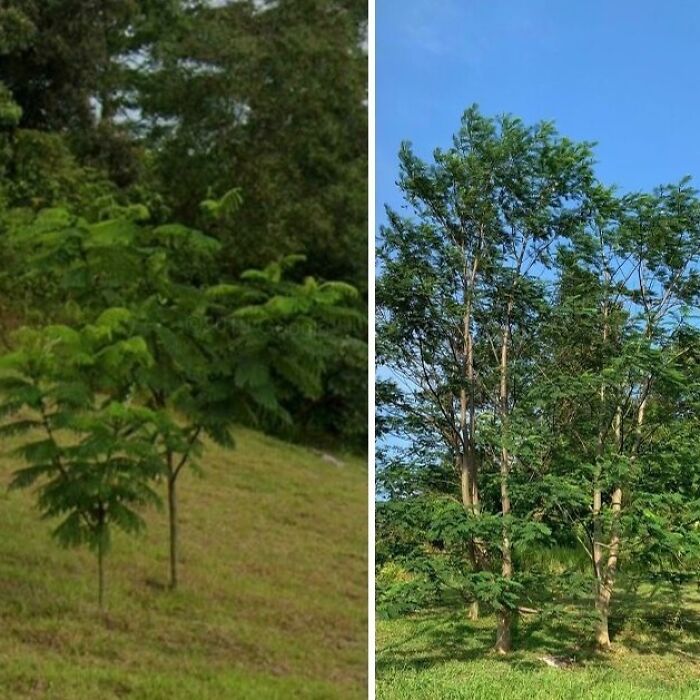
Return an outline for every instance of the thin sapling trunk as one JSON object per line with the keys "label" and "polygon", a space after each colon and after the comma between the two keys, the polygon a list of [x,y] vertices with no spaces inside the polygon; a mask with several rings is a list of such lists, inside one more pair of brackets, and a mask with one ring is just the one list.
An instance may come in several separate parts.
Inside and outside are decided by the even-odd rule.
{"label": "thin sapling trunk", "polygon": [[187,446],[176,463],[174,452],[170,448],[166,449],[166,459],[168,502],[169,540],[169,556],[170,578],[169,587],[173,590],[177,589],[179,582],[179,538],[177,480],[180,473],[190,458],[191,452],[202,430],[201,426],[192,427]]}
{"label": "thin sapling trunk", "polygon": [[[176,485],[177,475],[171,468],[169,468],[167,480],[168,496],[169,537],[170,584],[170,589],[176,589],[178,584],[178,517]],[[172,467],[172,455],[168,455],[169,466]]]}

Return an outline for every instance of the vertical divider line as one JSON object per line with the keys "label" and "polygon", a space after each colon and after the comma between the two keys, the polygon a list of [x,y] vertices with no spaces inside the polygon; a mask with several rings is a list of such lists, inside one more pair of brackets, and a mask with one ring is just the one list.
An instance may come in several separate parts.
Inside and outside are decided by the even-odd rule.
{"label": "vertical divider line", "polygon": [[375,55],[375,0],[368,0],[368,18],[367,35],[368,57],[368,257],[368,440],[368,615],[368,696],[371,700],[375,699],[375,649],[376,645],[375,618],[375,478],[375,381],[376,376],[375,359],[375,257],[376,211],[375,163],[376,155],[375,138],[376,134]]}

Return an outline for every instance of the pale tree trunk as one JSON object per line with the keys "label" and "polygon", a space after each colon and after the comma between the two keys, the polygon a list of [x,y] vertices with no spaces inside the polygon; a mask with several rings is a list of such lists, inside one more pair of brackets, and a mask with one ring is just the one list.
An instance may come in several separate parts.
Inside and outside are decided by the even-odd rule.
{"label": "pale tree trunk", "polygon": [[[603,503],[601,483],[602,476],[600,463],[605,453],[605,436],[610,425],[606,416],[606,387],[603,383],[599,393],[601,418],[596,449],[596,465],[593,489],[593,537],[592,550],[595,581],[595,606],[598,618],[596,626],[596,644],[601,650],[610,648],[609,625],[609,612],[619,549],[619,535],[614,545],[615,535],[611,536],[607,563],[603,561],[604,536],[601,517]],[[603,301],[603,325],[602,340],[605,349],[610,333],[609,320],[610,312],[609,299]],[[618,518],[621,505],[622,493],[621,488],[615,488],[611,498],[611,507],[614,519]],[[619,449],[621,444],[621,418],[620,409],[618,405],[613,419],[616,439],[616,448]],[[610,276],[606,270],[605,277],[606,288],[610,283]]]}
{"label": "pale tree trunk", "polygon": [[[605,650],[609,649],[611,645],[609,633],[609,618],[610,608],[616,577],[622,538],[620,517],[622,509],[623,489],[621,485],[617,485],[614,489],[611,498],[612,526],[607,560],[601,582],[597,589],[596,606],[599,616],[599,621],[596,633],[596,642],[599,648]],[[652,380],[648,377],[643,395],[638,408],[635,423],[635,439],[630,456],[630,465],[636,460],[641,442],[641,433],[644,423],[646,406],[648,401],[648,395]],[[621,410],[619,406],[615,418],[615,436],[619,450],[622,450],[623,443]]]}
{"label": "pale tree trunk", "polygon": [[[596,630],[596,641],[600,648],[609,646],[608,621],[609,599],[609,593],[604,590],[603,552],[601,513],[602,509],[601,469],[600,462],[604,456],[606,424],[605,418],[606,410],[605,404],[606,388],[603,384],[599,391],[601,421],[599,429],[596,451],[596,465],[593,490],[593,538],[592,549],[595,580],[595,603],[598,619]],[[608,314],[608,306],[607,301],[603,307],[603,346],[605,347],[609,335]]]}
{"label": "pale tree trunk", "polygon": [[[599,561],[596,591],[596,610],[599,618],[596,630],[596,645],[602,650],[610,649],[609,620],[610,604],[616,576],[620,545],[620,516],[622,500],[622,487],[619,485],[614,488],[611,498],[612,526],[608,550],[608,556],[605,566],[601,568],[602,561]],[[620,451],[622,447],[622,415],[621,407],[617,406],[614,421],[614,429],[616,448]]]}
{"label": "pale tree trunk", "polygon": [[[594,481],[593,496],[593,562],[597,585],[602,580],[602,530],[600,518],[602,507],[602,498],[600,465],[597,463]],[[606,424],[605,419],[606,411],[605,407],[606,387],[602,385],[599,392],[601,423],[600,421],[596,451],[596,459],[598,463],[604,457]],[[603,307],[603,347],[607,342],[609,333],[608,318],[608,306],[607,301]]]}
{"label": "pale tree trunk", "polygon": [[[497,653],[506,654],[512,650],[512,632],[513,612],[505,608],[498,612],[498,617],[496,647]],[[509,456],[507,448],[502,448],[501,457],[501,490],[502,514],[504,518],[508,516],[511,508],[508,485],[509,466],[508,465]],[[502,534],[502,576],[507,580],[511,579],[513,574],[512,551],[512,545],[508,526],[504,522]]]}
{"label": "pale tree trunk", "polygon": [[461,445],[459,463],[461,479],[461,493],[462,503],[465,509],[469,512],[473,512],[473,494],[472,473],[468,463],[467,447],[469,438],[466,420],[467,410],[467,393],[465,388],[460,389],[460,441]]}
{"label": "pale tree trunk", "polygon": [[[623,494],[623,484],[616,484],[611,495],[611,511],[612,519],[607,561],[602,568],[601,536],[599,520],[596,516],[600,510],[600,491],[594,492],[594,564],[596,571],[596,608],[599,618],[596,634],[596,644],[602,650],[608,650],[611,645],[609,630],[610,607],[617,573],[622,540],[621,517]],[[630,468],[638,457],[645,417],[645,412],[654,376],[647,376],[634,421],[634,442],[631,449],[629,460]],[[614,421],[614,431],[617,451],[623,453],[625,438],[622,432],[622,410],[618,405]],[[647,316],[646,336],[649,341],[653,335],[653,314]],[[646,311],[649,312],[646,289],[640,272],[640,287]],[[602,339],[607,340],[608,326],[608,308],[604,307],[604,335]],[[611,281],[608,275],[606,282]],[[666,301],[670,290],[665,296]],[[598,508],[596,513],[596,499]]]}
{"label": "pale tree trunk", "polygon": [[474,394],[473,342],[467,326],[468,322],[465,318],[465,375],[469,388],[469,392],[463,386],[460,392],[460,428],[462,449],[461,458],[461,492],[463,505],[471,514],[478,516],[480,512],[480,497],[479,493],[475,443],[475,426],[476,420]]}
{"label": "pale tree trunk", "polygon": [[[466,512],[474,513],[473,494],[473,490],[470,477],[470,471],[467,463],[468,457],[463,451],[458,458],[458,465],[461,471],[461,486],[462,502]],[[472,538],[469,543],[468,547],[469,559],[472,567],[476,572],[479,567],[479,560],[474,539]],[[478,600],[473,600],[470,605],[469,610],[469,619],[476,620],[479,618],[480,608]]]}
{"label": "pale tree trunk", "polygon": [[622,500],[622,488],[618,486],[614,489],[611,499],[611,506],[613,521],[613,533],[610,541],[608,557],[602,579],[598,585],[596,600],[596,608],[599,618],[596,633],[596,644],[602,650],[608,650],[611,645],[609,631],[609,619],[610,605],[616,576],[620,545],[619,519]]}
{"label": "pale tree trunk", "polygon": [[[504,443],[501,448],[500,470],[501,484],[501,508],[504,521],[502,533],[501,551],[502,557],[502,576],[507,580],[511,579],[513,574],[512,551],[512,544],[508,525],[506,521],[511,511],[511,505],[509,491],[510,456],[507,448]],[[507,438],[508,410],[508,350],[509,332],[507,324],[503,329],[501,345],[500,366],[500,387],[499,391],[502,437]],[[498,612],[496,651],[502,654],[510,652],[512,648],[512,630],[513,612],[504,608]]]}
{"label": "pale tree trunk", "polygon": [[[469,484],[469,508],[473,517],[478,517],[480,511],[478,489],[476,483],[475,451],[473,445],[469,445],[463,457],[463,473],[466,473]],[[479,572],[482,567],[481,555],[480,551],[481,547],[480,543],[476,538],[472,537],[469,547],[472,567],[475,572]],[[478,600],[474,599],[470,605],[469,616],[470,620],[475,620],[479,619],[480,613],[480,605]]]}
{"label": "pale tree trunk", "polygon": [[[460,455],[461,469],[461,482],[462,500],[465,510],[473,515],[476,515],[474,500],[474,488],[472,478],[472,470],[469,463],[470,455],[466,450]],[[475,572],[480,570],[480,562],[478,550],[478,544],[472,536],[468,544],[469,559],[472,568]],[[475,599],[471,602],[469,609],[469,619],[474,620],[478,620],[480,613],[480,608],[479,601]]]}
{"label": "pale tree trunk", "polygon": [[469,319],[465,324],[466,351],[466,376],[469,388],[468,416],[467,420],[468,432],[468,440],[465,446],[466,468],[471,486],[471,503],[473,514],[478,517],[480,510],[480,502],[476,455],[475,434],[476,426],[475,383],[473,338]]}
{"label": "pale tree trunk", "polygon": [[[474,366],[473,349],[473,340],[471,332],[471,304],[468,300],[468,285],[465,280],[464,300],[465,304],[465,313],[463,319],[463,372],[468,388],[463,386],[460,391],[460,428],[462,449],[461,456],[461,490],[462,502],[465,510],[473,516],[478,517],[480,509],[475,444]],[[475,573],[481,570],[481,564],[479,550],[480,544],[472,537],[468,547],[470,562]],[[475,599],[470,605],[469,616],[470,620],[478,620],[480,613],[479,601]],[[476,263],[471,274],[472,284],[476,273]]]}

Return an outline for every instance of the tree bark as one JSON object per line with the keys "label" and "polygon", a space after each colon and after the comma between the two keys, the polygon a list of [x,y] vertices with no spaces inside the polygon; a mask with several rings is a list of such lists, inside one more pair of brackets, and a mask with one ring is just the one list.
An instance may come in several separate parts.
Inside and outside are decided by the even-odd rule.
{"label": "tree bark", "polygon": [[[606,388],[604,383],[599,390],[600,407],[600,420],[596,450],[596,464],[594,477],[592,518],[593,522],[593,537],[592,550],[595,581],[595,605],[598,616],[596,628],[596,643],[599,648],[606,649],[610,646],[608,619],[609,613],[610,591],[606,591],[604,587],[603,548],[603,535],[601,517],[602,506],[601,469],[600,462],[605,454],[606,412],[605,402],[606,394]],[[609,308],[607,300],[603,304],[603,348],[605,349],[609,335]],[[609,281],[606,275],[605,280],[607,285]]]}
{"label": "tree bark", "polygon": [[504,609],[498,612],[497,627],[497,633],[495,649],[500,654],[508,654],[512,649],[512,614],[510,610]]}
{"label": "tree bark", "polygon": [[[473,340],[471,332],[471,305],[468,301],[468,286],[466,280],[464,293],[465,311],[463,319],[463,371],[467,386],[462,386],[460,393],[460,427],[462,448],[461,461],[461,484],[462,500],[465,510],[474,517],[478,516],[480,511],[475,444],[475,426],[476,414],[474,396],[474,371]],[[470,561],[473,569],[476,573],[482,569],[479,553],[479,544],[472,536],[468,547]],[[480,605],[477,599],[470,604],[469,615],[470,620],[478,620],[480,613]],[[472,280],[476,272],[476,267],[473,268]]]}
{"label": "tree bark", "polygon": [[468,462],[468,456],[466,450],[461,453],[460,458],[461,484],[461,491],[462,503],[464,507],[469,513],[473,513],[473,486],[471,476],[471,471]]}
{"label": "tree bark", "polygon": [[616,575],[620,546],[619,520],[622,500],[622,488],[618,486],[614,489],[611,499],[611,507],[613,519],[613,531],[611,538],[608,558],[602,580],[598,583],[596,599],[596,607],[599,617],[596,633],[596,645],[603,651],[608,650],[611,646],[609,631],[609,612]]}
{"label": "tree bark", "polygon": [[169,544],[170,566],[170,588],[174,590],[178,585],[178,524],[176,484],[177,474],[172,467],[172,455],[168,455],[169,466],[168,479],[168,504],[169,526]]}
{"label": "tree bark", "polygon": [[105,588],[104,573],[104,545],[101,537],[98,543],[97,559],[98,569],[98,604],[100,611],[104,611],[104,592]]}
{"label": "tree bark", "polygon": [[[466,455],[460,452],[455,459],[456,466],[461,470],[461,488],[462,502],[466,512],[473,513],[473,503],[471,499],[473,492],[470,482],[469,475],[469,471],[466,465]],[[471,537],[467,548],[469,561],[474,571],[479,571],[479,561],[477,553],[475,540]],[[474,620],[479,619],[480,607],[478,600],[473,600],[470,605],[468,615],[469,619]]]}
{"label": "tree bark", "polygon": [[471,309],[469,315],[465,320],[465,345],[466,367],[466,377],[469,389],[468,402],[468,416],[466,422],[466,435],[468,439],[465,443],[466,468],[471,486],[471,506],[475,517],[480,511],[480,499],[478,485],[475,438],[476,420],[474,359],[473,340],[471,329]]}
{"label": "tree bark", "polygon": [[471,333],[471,309],[468,304],[463,320],[463,372],[466,385],[460,389],[460,434],[462,446],[461,481],[462,498],[463,504],[472,514],[477,515],[480,509],[479,500],[479,492],[477,480],[477,469],[475,457],[475,428],[476,416],[474,396],[474,372],[473,341]]}
{"label": "tree bark", "polygon": [[596,646],[602,651],[608,651],[611,647],[611,643],[609,633],[609,608],[611,596],[611,590],[604,588],[601,583],[596,598],[596,609],[598,616],[598,620],[596,628]]}
{"label": "tree bark", "polygon": [[[599,648],[606,650],[610,648],[611,644],[609,634],[609,611],[615,583],[622,539],[620,518],[622,509],[623,489],[621,485],[617,485],[613,491],[611,498],[612,526],[608,556],[602,580],[598,587],[596,601],[596,607],[600,618],[596,635],[596,641]],[[630,457],[630,465],[636,460],[641,440],[641,432],[644,422],[649,389],[653,380],[649,378],[646,383],[645,392],[637,411],[635,430],[635,440]],[[622,419],[620,406],[618,406],[615,419],[615,436],[619,452],[623,451]]]}
{"label": "tree bark", "polygon": [[[513,574],[512,551],[512,544],[507,520],[511,510],[511,504],[509,490],[510,455],[507,447],[504,443],[501,448],[500,472],[501,482],[501,507],[503,523],[501,548],[502,556],[502,576],[507,580],[511,579]],[[508,426],[508,344],[509,336],[508,327],[504,326],[502,336],[500,362],[500,388],[499,392],[501,421],[502,439],[507,438]],[[506,654],[512,650],[512,611],[505,608],[498,612],[496,648],[497,653]]]}

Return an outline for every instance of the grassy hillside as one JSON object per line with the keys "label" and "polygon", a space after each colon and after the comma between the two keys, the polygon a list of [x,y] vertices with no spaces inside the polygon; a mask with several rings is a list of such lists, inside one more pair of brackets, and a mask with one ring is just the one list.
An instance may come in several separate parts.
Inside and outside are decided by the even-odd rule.
{"label": "grassy hillside", "polygon": [[[613,623],[614,651],[601,655],[581,646],[581,630],[572,629],[571,620],[554,620],[549,625],[523,619],[519,625],[516,643],[518,650],[506,659],[493,653],[494,619],[488,616],[476,623],[467,621],[463,613],[441,611],[377,623],[377,699],[382,700],[576,700],[694,700],[700,697],[700,596],[697,589],[689,588],[681,606],[668,591],[649,591],[640,604],[618,607]],[[551,668],[542,658],[567,661],[563,668]]]}
{"label": "grassy hillside", "polygon": [[107,564],[107,612],[97,612],[95,562],[89,551],[59,549],[49,537],[52,524],[38,520],[31,493],[5,491],[15,462],[0,460],[0,697],[5,698],[148,698],[228,699],[233,698],[366,698],[367,634],[367,469],[361,459],[344,457],[340,467],[311,452],[243,429],[236,431],[238,447],[230,452],[210,445],[204,461],[204,476],[184,473],[179,488],[181,499],[181,591],[167,591],[167,525],[165,512],[148,512],[148,530],[141,538],[116,537]]}

